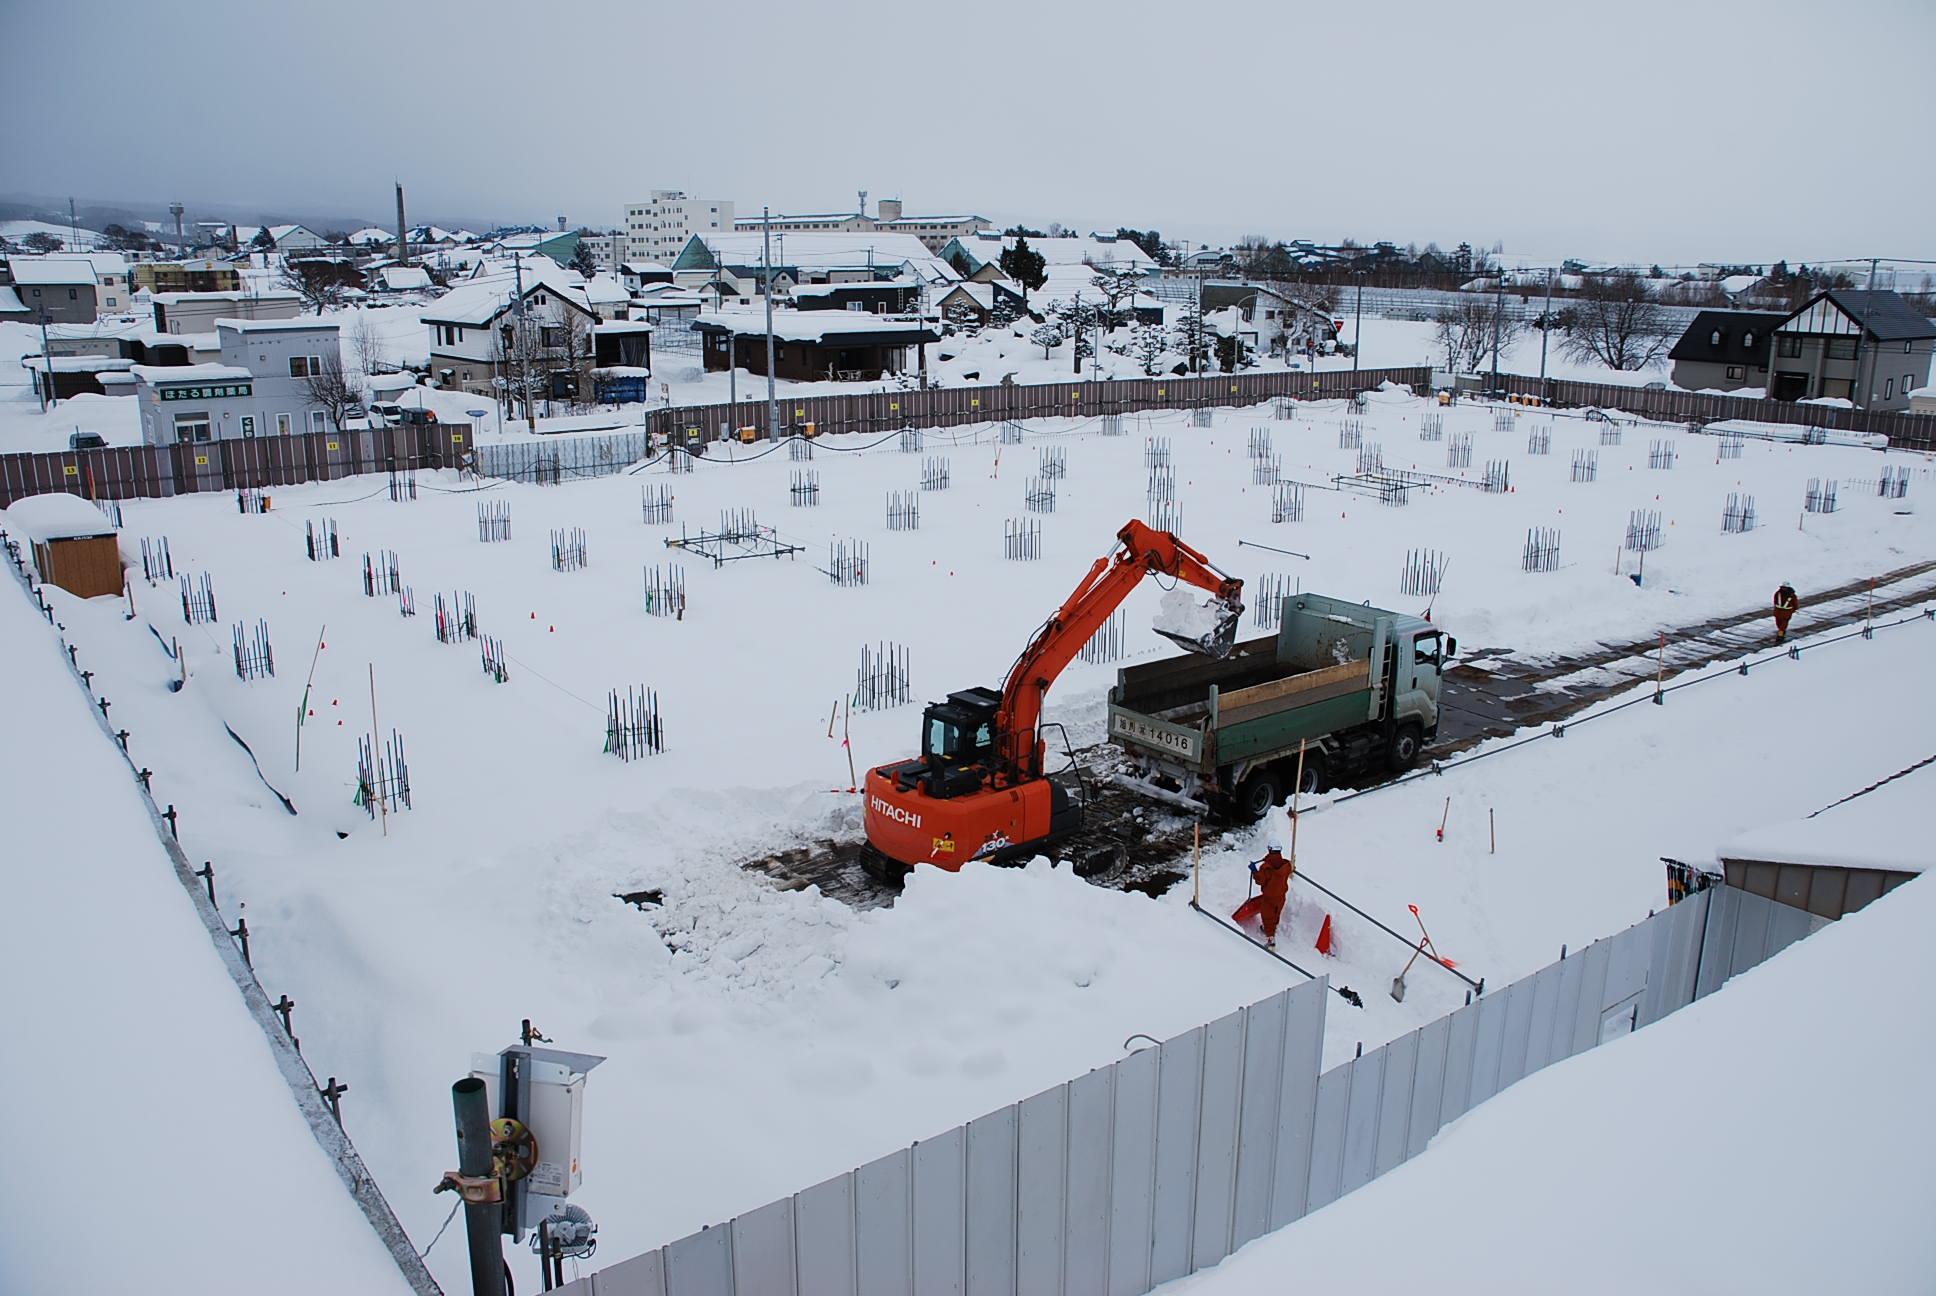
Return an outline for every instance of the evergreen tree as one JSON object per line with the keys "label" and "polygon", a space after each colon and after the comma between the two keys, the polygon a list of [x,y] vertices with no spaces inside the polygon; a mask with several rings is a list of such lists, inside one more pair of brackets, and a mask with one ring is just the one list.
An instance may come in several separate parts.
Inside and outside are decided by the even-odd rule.
{"label": "evergreen tree", "polygon": [[1053,348],[1059,345],[1065,340],[1061,325],[1057,323],[1044,323],[1033,330],[1030,336],[1031,342],[1044,348],[1045,358],[1049,358]]}
{"label": "evergreen tree", "polygon": [[1189,368],[1192,372],[1201,372],[1209,354],[1208,345],[1209,331],[1200,308],[1193,303],[1182,308],[1172,331],[1176,349],[1183,353]]}
{"label": "evergreen tree", "polygon": [[569,268],[575,271],[588,280],[598,273],[598,269],[588,244],[582,238],[576,245],[573,255],[568,264]]}
{"label": "evergreen tree", "polygon": [[1015,245],[1004,250],[997,262],[1004,274],[1023,287],[1025,303],[1028,292],[1038,289],[1046,282],[1046,262],[1044,257],[1029,247],[1026,237],[1018,236]]}
{"label": "evergreen tree", "polygon": [[274,250],[276,241],[265,226],[259,228],[251,243],[252,248],[262,250]]}
{"label": "evergreen tree", "polygon": [[1154,325],[1139,325],[1132,332],[1128,350],[1128,354],[1139,363],[1145,376],[1154,376],[1160,370],[1160,360],[1167,348],[1167,339],[1162,327]]}

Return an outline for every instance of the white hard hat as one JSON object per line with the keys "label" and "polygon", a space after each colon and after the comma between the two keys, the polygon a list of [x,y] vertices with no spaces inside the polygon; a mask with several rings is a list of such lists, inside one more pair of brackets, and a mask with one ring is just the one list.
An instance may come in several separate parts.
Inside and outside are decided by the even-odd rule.
{"label": "white hard hat", "polygon": [[1268,850],[1271,852],[1277,852],[1281,851],[1282,847],[1280,842],[1274,840],[1268,843]]}

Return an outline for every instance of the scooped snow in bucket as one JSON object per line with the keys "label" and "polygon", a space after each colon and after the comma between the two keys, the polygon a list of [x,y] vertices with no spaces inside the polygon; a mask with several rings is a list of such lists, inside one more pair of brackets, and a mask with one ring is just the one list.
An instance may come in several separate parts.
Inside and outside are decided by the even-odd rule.
{"label": "scooped snow in bucket", "polygon": [[1219,658],[1228,656],[1234,644],[1236,630],[1243,611],[1242,604],[1212,596],[1199,604],[1194,591],[1179,586],[1163,594],[1153,629],[1191,651]]}

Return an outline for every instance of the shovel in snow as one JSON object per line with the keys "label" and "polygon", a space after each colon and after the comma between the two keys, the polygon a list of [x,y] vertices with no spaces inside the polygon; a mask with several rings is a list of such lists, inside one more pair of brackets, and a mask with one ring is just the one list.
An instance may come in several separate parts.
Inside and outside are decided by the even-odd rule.
{"label": "shovel in snow", "polygon": [[1423,951],[1425,942],[1421,940],[1413,955],[1399,975],[1394,980],[1391,987],[1390,993],[1394,1001],[1402,1003],[1406,992],[1406,975]]}

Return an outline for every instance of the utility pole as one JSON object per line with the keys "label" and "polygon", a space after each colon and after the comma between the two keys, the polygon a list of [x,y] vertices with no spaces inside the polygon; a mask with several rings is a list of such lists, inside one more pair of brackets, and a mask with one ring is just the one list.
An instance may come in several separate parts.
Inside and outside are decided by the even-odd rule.
{"label": "utility pole", "polygon": [[1080,289],[1075,295],[1075,308],[1072,320],[1072,363],[1074,376],[1079,380],[1081,375],[1081,366],[1080,347],[1083,330],[1082,299]]}
{"label": "utility pole", "polygon": [[523,397],[527,431],[536,431],[530,391],[528,357],[529,345],[521,271],[521,254],[514,252],[514,281],[515,285],[514,312],[515,325],[514,334],[520,391]]}
{"label": "utility pole", "polygon": [[770,208],[763,207],[762,212],[764,290],[766,335],[766,364],[769,438],[775,441],[779,438],[779,415],[775,384],[776,347],[773,331],[773,279],[770,255],[771,239]]}
{"label": "utility pole", "polygon": [[1358,269],[1358,281],[1356,287],[1356,301],[1354,319],[1353,367],[1354,376],[1360,370],[1362,345],[1362,299],[1365,271],[1361,264]]}
{"label": "utility pole", "polygon": [[1542,402],[1548,401],[1548,391],[1546,383],[1548,342],[1552,325],[1551,305],[1554,271],[1549,267],[1546,272],[1545,299],[1542,318],[1540,368],[1540,394]]}
{"label": "utility pole", "polygon": [[40,404],[40,413],[45,414],[48,408],[48,391],[52,386],[52,365],[47,333],[48,313],[44,306],[39,309],[39,320],[43,349],[42,353],[44,377],[36,383]]}
{"label": "utility pole", "polygon": [[1501,328],[1503,317],[1503,293],[1505,274],[1502,267],[1495,266],[1496,282],[1493,326],[1492,371],[1490,389],[1495,395],[1499,389],[1499,374],[1501,335]]}

